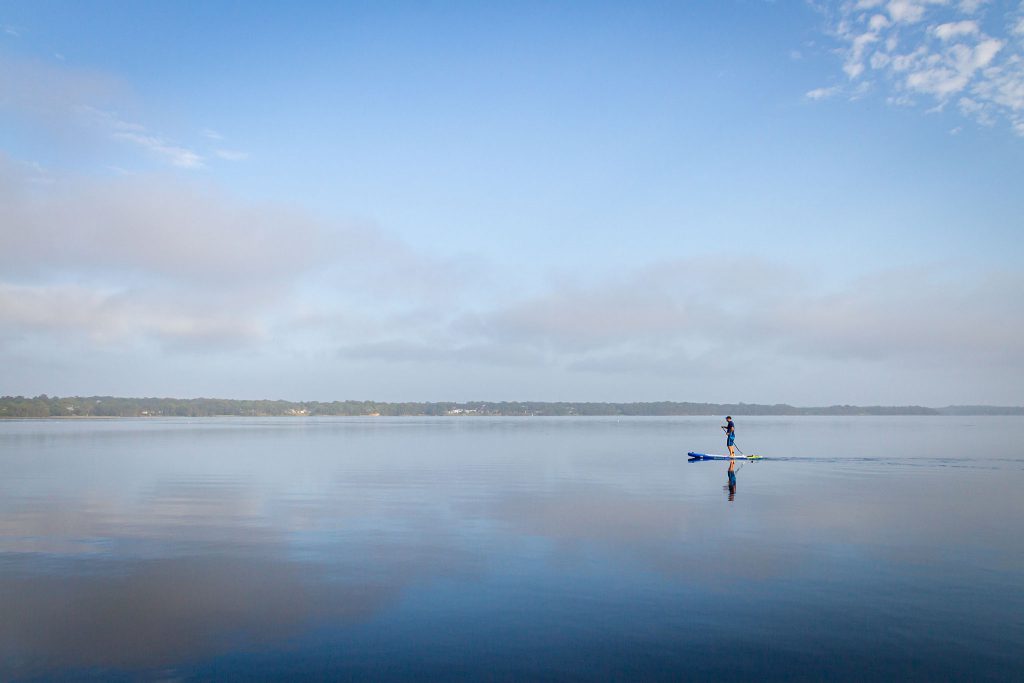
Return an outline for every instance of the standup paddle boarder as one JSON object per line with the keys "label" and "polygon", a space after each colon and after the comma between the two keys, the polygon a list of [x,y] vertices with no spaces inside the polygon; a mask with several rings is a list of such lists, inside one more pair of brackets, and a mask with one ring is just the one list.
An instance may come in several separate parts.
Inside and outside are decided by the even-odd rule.
{"label": "standup paddle boarder", "polygon": [[734,443],[735,439],[735,427],[731,416],[726,416],[727,424],[721,427],[727,433],[727,447],[731,458],[735,458],[735,447]]}

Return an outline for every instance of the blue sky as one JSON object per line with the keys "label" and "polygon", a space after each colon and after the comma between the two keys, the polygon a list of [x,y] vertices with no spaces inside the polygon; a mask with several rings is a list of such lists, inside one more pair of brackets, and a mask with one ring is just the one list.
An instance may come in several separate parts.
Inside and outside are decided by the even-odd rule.
{"label": "blue sky", "polygon": [[202,3],[0,3],[0,348],[7,364],[0,392],[404,400],[673,400],[819,403],[1024,403],[1024,273],[1020,267],[1024,205],[1024,3],[970,0],[870,0],[802,3],[746,1],[707,3]]}

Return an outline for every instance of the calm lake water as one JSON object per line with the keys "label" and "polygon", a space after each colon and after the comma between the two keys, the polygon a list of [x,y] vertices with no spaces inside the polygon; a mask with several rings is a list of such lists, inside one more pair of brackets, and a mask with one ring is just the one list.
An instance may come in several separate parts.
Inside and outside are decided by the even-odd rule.
{"label": "calm lake water", "polygon": [[268,680],[272,679],[459,680],[1022,680],[1024,672],[1024,417],[753,418],[737,417],[737,444],[771,459],[739,464],[735,493],[727,488],[727,462],[687,462],[686,451],[724,452],[718,418],[173,419],[0,422],[0,680]]}

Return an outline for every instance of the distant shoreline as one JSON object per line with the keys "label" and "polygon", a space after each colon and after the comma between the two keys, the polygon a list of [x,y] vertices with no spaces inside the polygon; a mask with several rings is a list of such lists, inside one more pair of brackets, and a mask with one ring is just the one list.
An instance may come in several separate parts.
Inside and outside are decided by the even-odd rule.
{"label": "distant shoreline", "polygon": [[[201,420],[224,418],[237,418],[247,420],[269,418],[287,420],[310,418],[377,418],[385,420],[389,419],[419,417],[450,420],[495,417],[524,418],[612,418],[675,417],[712,417],[717,416],[708,414],[666,415],[647,415],[641,414],[619,415],[563,415],[529,414],[506,415],[496,414],[463,416],[457,415],[412,414],[390,415],[332,415],[328,414],[308,415],[257,415],[212,414],[206,415],[64,415],[30,416],[0,415],[0,421],[41,420],[75,421],[150,420],[192,419]],[[1006,412],[974,413],[943,413],[939,412],[931,414],[909,413],[897,413],[875,414],[866,413],[834,414],[794,414],[790,415],[772,414],[736,413],[738,417],[931,417],[939,418],[948,417],[1024,417],[1024,411],[1011,412],[1017,409],[1011,406]]]}
{"label": "distant shoreline", "polygon": [[1024,406],[961,405],[938,408],[919,406],[864,406],[844,405],[800,407],[783,404],[724,404],[668,401],[619,403],[595,402],[478,401],[460,402],[411,402],[337,401],[332,402],[195,398],[133,398],[106,396],[76,397],[56,397],[43,394],[35,397],[11,396],[0,397],[0,419],[51,418],[80,419],[130,417],[311,417],[320,416],[353,417],[419,417],[440,416],[459,417],[492,416],[522,417],[537,416],[621,417],[638,416],[793,416],[1001,416],[1024,415]]}

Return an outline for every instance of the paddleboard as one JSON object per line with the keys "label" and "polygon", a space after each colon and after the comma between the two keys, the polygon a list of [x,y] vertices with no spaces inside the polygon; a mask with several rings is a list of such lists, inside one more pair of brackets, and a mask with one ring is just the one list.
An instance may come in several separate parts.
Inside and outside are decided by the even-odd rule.
{"label": "paddleboard", "polygon": [[751,454],[752,455],[738,455],[734,458],[727,455],[715,455],[693,452],[689,452],[688,455],[691,460],[719,460],[742,459],[750,460],[763,459],[763,456]]}

